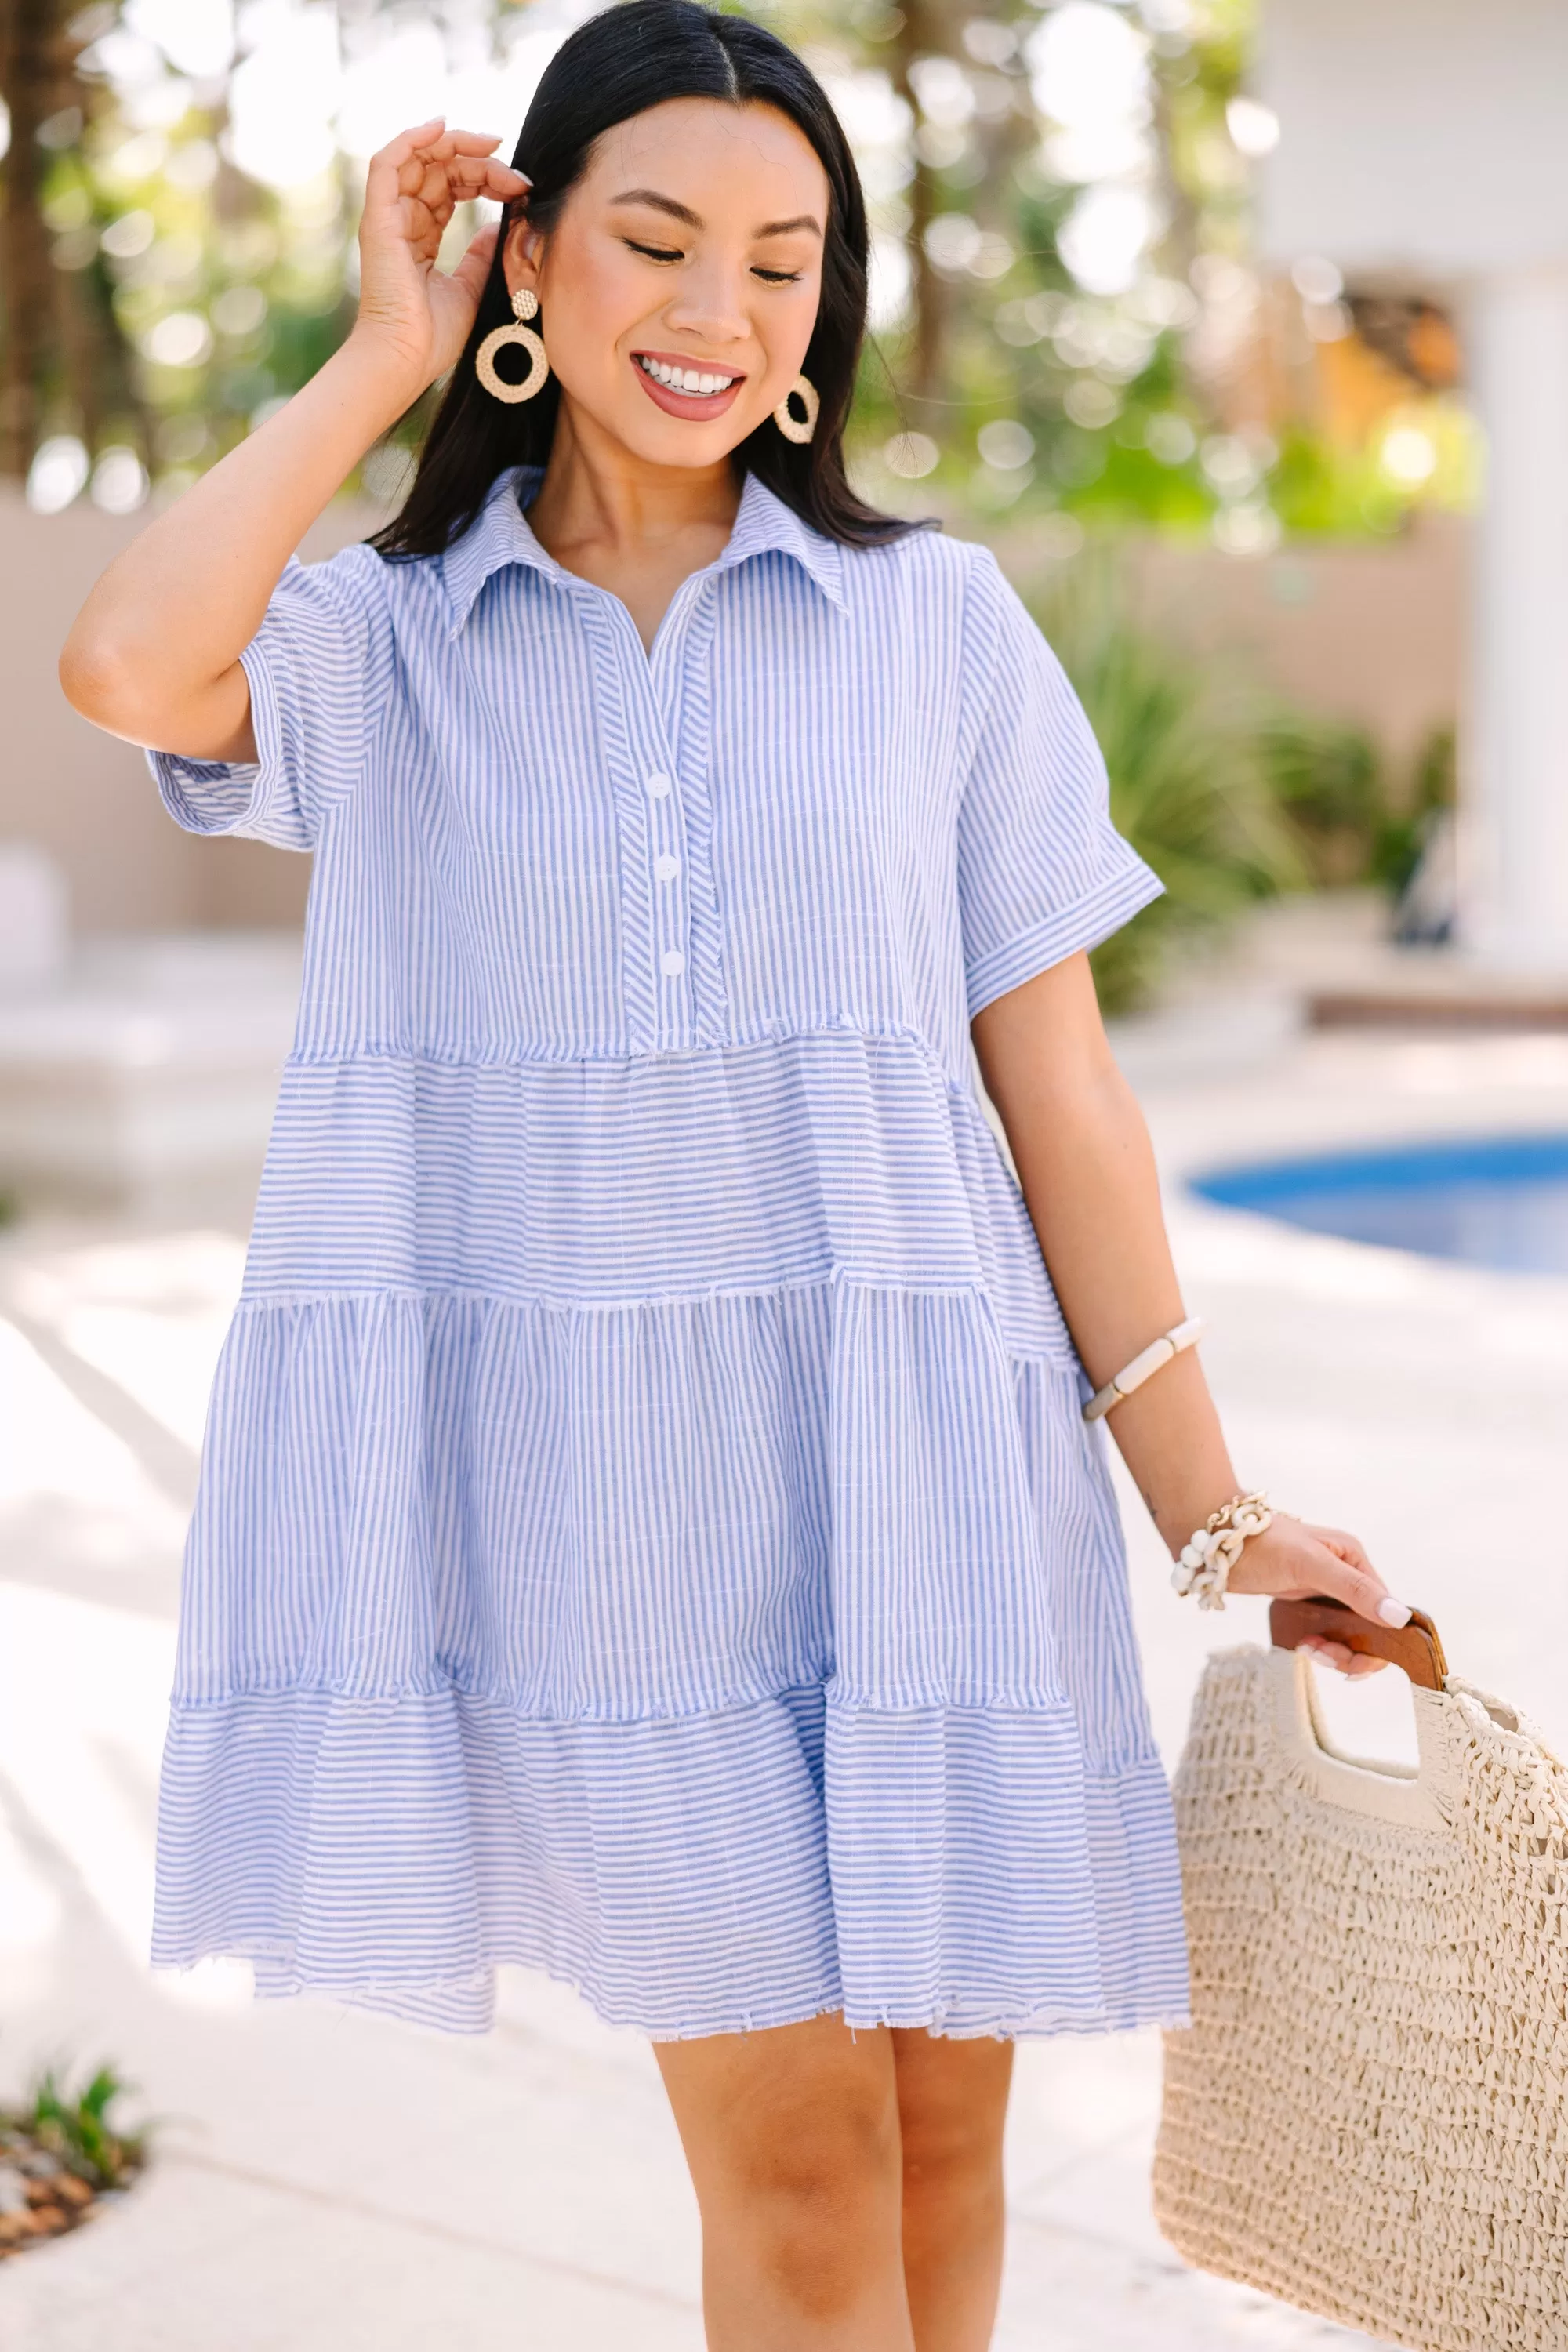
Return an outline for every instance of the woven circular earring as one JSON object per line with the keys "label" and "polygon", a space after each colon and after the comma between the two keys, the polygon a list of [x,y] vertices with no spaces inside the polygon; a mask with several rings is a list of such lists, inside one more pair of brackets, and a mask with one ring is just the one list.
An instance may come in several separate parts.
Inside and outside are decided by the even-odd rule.
{"label": "woven circular earring", "polygon": [[[531,289],[521,289],[511,295],[511,307],[518,324],[494,329],[482,341],[475,356],[475,372],[485,389],[496,399],[510,405],[533,398],[542,387],[549,374],[548,359],[541,337],[523,322],[533,319],[539,311],[538,297]],[[530,373],[519,382],[509,382],[498,374],[493,362],[500,348],[521,344],[530,357]]]}
{"label": "woven circular earring", "polygon": [[[795,444],[806,444],[812,440],[819,414],[820,399],[816,389],[805,375],[800,374],[772,414],[781,434]],[[794,414],[791,404],[797,401],[804,411],[804,421]]]}

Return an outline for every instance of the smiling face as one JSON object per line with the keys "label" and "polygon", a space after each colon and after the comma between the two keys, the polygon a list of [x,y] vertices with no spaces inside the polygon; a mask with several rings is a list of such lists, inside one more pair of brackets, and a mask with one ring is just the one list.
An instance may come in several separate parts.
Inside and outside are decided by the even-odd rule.
{"label": "smiling face", "polygon": [[508,286],[537,292],[547,353],[577,430],[587,423],[649,464],[704,467],[722,460],[772,413],[800,373],[816,318],[828,209],[828,182],[813,148],[795,124],[771,106],[672,100],[613,128],[596,143],[585,170],[546,233],[516,225],[504,257]]}

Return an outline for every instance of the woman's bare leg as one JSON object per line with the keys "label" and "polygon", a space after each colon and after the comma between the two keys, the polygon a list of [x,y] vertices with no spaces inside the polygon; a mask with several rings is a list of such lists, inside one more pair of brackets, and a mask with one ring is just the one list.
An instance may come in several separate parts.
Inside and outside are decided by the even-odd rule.
{"label": "woman's bare leg", "polygon": [[916,2352],[984,2352],[991,2341],[1001,2282],[1004,2223],[1002,2142],[1013,2061],[1012,2042],[988,2039],[946,2040],[915,2029],[892,2033],[903,2160],[903,2264]]}
{"label": "woman's bare leg", "polygon": [[900,2255],[901,2178],[898,2095],[891,2036],[884,2029],[851,2033],[839,2018],[824,2016],[810,2022],[752,2033],[657,2043],[655,2049],[697,2192],[702,2220],[705,2320],[710,2352],[914,2352]]}

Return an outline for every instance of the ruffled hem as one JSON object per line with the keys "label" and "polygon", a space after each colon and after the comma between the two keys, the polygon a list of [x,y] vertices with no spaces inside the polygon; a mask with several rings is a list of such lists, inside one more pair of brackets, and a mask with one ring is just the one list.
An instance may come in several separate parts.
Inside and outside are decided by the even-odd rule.
{"label": "ruffled hem", "polygon": [[1089,2032],[1185,2019],[1186,1980],[1178,1875],[1164,1775],[1153,1758],[1089,1774],[1070,1707],[884,1709],[846,1706],[818,1684],[718,1713],[626,1723],[544,1722],[451,1688],[378,1701],[301,1689],[175,1708],[164,1762],[153,1965],[180,1969],[217,1954],[251,1961],[259,1996],[320,1993],[447,2031],[482,2032],[491,2020],[497,1965],[521,1965],[574,1985],[604,2020],[668,2039],[760,2029],[840,2011],[852,2026],[915,2025],[954,2037]]}
{"label": "ruffled hem", "polygon": [[663,2036],[737,2031],[828,2011],[962,2034],[1092,2032],[1180,2015],[1184,1993],[1180,1894],[1164,1782],[1149,1744],[1102,1441],[1081,1422],[1078,1370],[1010,1358],[985,1296],[861,1285],[838,1276],[775,1293],[570,1311],[485,1297],[386,1294],[253,1304],[233,1326],[212,1400],[202,1490],[187,1550],[175,1706],[164,1773],[156,1959],[178,1967],[214,1952],[251,1958],[263,1993],[316,1990],[459,2030],[483,2027],[495,1966],[515,1961],[578,1985],[602,2016]]}

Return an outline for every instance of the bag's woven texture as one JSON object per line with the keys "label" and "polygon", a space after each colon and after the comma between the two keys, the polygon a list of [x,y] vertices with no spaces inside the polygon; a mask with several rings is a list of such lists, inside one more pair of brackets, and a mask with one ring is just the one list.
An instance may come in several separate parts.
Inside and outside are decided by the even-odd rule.
{"label": "bag's woven texture", "polygon": [[1423,2352],[1568,2352],[1568,1774],[1511,1711],[1453,1682],[1445,1695],[1415,1692],[1422,1770],[1391,1802],[1397,1820],[1342,1801],[1331,1800],[1289,1719],[1304,1659],[1247,1649],[1215,1656],[1205,1674],[1174,1789],[1193,1969],[1192,2027],[1166,2034],[1164,2109],[1153,2179],[1162,2230],[1191,2263]]}

